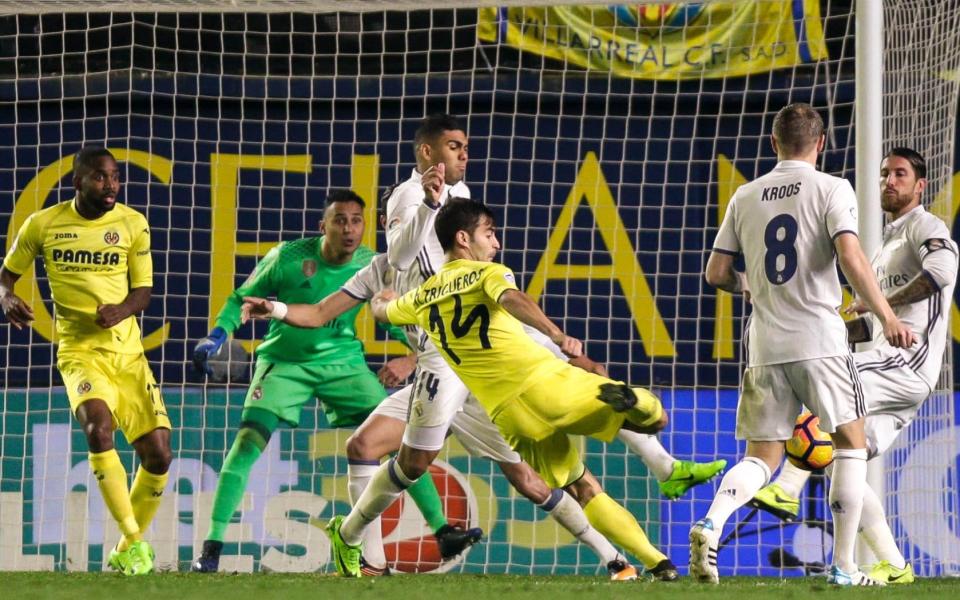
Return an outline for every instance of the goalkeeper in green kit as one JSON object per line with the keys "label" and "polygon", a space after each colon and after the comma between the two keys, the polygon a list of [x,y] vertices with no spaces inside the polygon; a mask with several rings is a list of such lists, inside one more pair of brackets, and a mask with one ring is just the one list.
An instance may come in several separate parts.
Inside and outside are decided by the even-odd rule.
{"label": "goalkeeper in green kit", "polygon": [[[222,468],[215,493],[211,521],[201,554],[190,566],[193,572],[217,572],[225,533],[245,490],[249,473],[279,425],[298,426],[302,407],[315,397],[320,401],[328,422],[334,427],[358,426],[387,395],[377,376],[367,366],[361,341],[357,338],[355,324],[360,305],[319,329],[300,329],[274,320],[256,352],[256,367],[244,403],[239,430]],[[229,335],[241,325],[241,308],[243,296],[276,296],[281,303],[314,303],[339,290],[347,280],[371,261],[375,252],[361,245],[364,229],[364,201],[350,190],[335,190],[327,197],[320,236],[282,243],[270,251],[257,265],[250,277],[227,299],[210,334],[196,345],[193,358],[196,369],[210,375],[209,358],[218,354]],[[434,532],[444,558],[453,557],[480,539],[483,531],[450,526],[443,515],[441,501],[430,477],[424,477],[408,490]],[[413,358],[405,357],[388,362],[379,375],[391,385],[404,381],[413,368]],[[390,334],[401,341],[406,339],[399,329]],[[351,497],[360,492],[351,489]]]}

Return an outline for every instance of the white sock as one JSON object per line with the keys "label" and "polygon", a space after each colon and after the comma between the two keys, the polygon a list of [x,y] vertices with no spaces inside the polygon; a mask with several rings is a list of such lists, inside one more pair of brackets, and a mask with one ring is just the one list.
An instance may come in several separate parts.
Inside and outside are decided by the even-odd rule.
{"label": "white sock", "polygon": [[860,522],[862,511],[867,468],[866,463],[867,449],[835,449],[834,460],[829,493],[829,499],[834,525],[833,563],[846,573],[856,572],[858,568],[854,560],[854,550],[856,535]]}
{"label": "white sock", "polygon": [[673,469],[674,457],[667,452],[656,436],[648,434],[643,434],[621,429],[617,436],[631,451],[639,457],[659,481],[663,482],[671,476]]}
{"label": "white sock", "polygon": [[906,566],[906,562],[896,543],[891,530],[886,520],[883,504],[873,489],[868,485],[864,487],[863,504],[860,522],[860,534],[866,542],[878,560],[885,560],[895,567],[902,569]]}
{"label": "white sock", "polygon": [[788,461],[784,461],[779,473],[773,483],[778,484],[785,493],[795,498],[799,498],[800,494],[811,474],[811,473],[795,466]]}
{"label": "white sock", "polygon": [[414,483],[402,471],[394,458],[379,467],[356,503],[341,525],[340,534],[345,543],[354,546],[360,544],[363,538],[364,530],[388,508],[400,495],[407,488]]}
{"label": "white sock", "polygon": [[547,501],[538,506],[547,512],[565,529],[575,536],[578,540],[587,545],[599,556],[604,565],[616,559],[623,559],[623,557],[602,534],[592,527],[578,502],[570,495],[559,489],[554,489]]}
{"label": "white sock", "polygon": [[762,460],[752,457],[745,457],[727,472],[723,477],[717,492],[706,516],[712,520],[716,531],[720,532],[731,515],[748,501],[769,481],[770,475],[769,467]]}
{"label": "white sock", "polygon": [[[386,564],[386,559],[383,547],[380,517],[378,515],[363,531],[363,556],[369,565],[378,568],[384,568]],[[348,489],[350,497],[351,505],[355,505],[379,468],[381,464],[356,463],[348,461]]]}

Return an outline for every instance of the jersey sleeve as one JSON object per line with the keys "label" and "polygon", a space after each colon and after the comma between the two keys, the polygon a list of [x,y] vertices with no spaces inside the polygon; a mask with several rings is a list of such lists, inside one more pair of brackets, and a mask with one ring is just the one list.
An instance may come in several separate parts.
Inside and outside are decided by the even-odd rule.
{"label": "jersey sleeve", "polygon": [[20,276],[32,266],[33,262],[42,249],[42,229],[32,214],[22,225],[9,251],[3,261],[3,265],[10,271]]}
{"label": "jersey sleeve", "polygon": [[130,289],[153,286],[153,268],[151,252],[151,239],[150,230],[145,218],[140,217],[134,227],[134,238],[128,256],[128,275]]}
{"label": "jersey sleeve", "polygon": [[844,233],[858,234],[858,212],[856,195],[849,181],[842,179],[832,190],[827,199],[825,223],[828,234],[832,240]]}
{"label": "jersey sleeve", "polygon": [[741,252],[741,246],[736,233],[736,213],[737,209],[736,194],[736,192],[729,202],[713,245],[713,250],[720,253],[736,256]]}
{"label": "jersey sleeve", "polygon": [[367,301],[387,286],[385,280],[389,267],[384,254],[379,254],[366,266],[351,277],[340,289],[354,300]]}
{"label": "jersey sleeve", "polygon": [[499,302],[500,297],[506,290],[518,290],[513,272],[507,267],[501,264],[491,264],[491,266],[486,268],[483,275],[482,286],[486,294],[495,302]]}
{"label": "jersey sleeve", "polygon": [[555,356],[565,362],[569,361],[569,357],[564,354],[558,345],[551,340],[544,334],[538,330],[524,323],[521,323],[523,330],[534,342],[550,351]]}
{"label": "jersey sleeve", "polygon": [[387,317],[389,322],[394,325],[413,325],[418,324],[415,306],[415,300],[417,289],[415,289],[388,303],[386,309]]}
{"label": "jersey sleeve", "polygon": [[266,297],[274,294],[278,291],[277,274],[280,255],[283,243],[272,249],[261,259],[245,282],[228,296],[216,319],[216,326],[224,329],[229,334],[241,326],[241,308],[244,296]]}
{"label": "jersey sleeve", "polygon": [[425,244],[428,237],[433,230],[438,208],[432,208],[423,202],[424,192],[419,186],[405,185],[398,188],[388,200],[386,234],[388,259],[390,264],[401,271],[409,269]]}
{"label": "jersey sleeve", "polygon": [[931,277],[938,287],[943,287],[955,282],[957,277],[958,263],[957,245],[951,238],[946,226],[940,219],[928,213],[914,223],[908,234],[908,240],[921,262],[923,270]]}

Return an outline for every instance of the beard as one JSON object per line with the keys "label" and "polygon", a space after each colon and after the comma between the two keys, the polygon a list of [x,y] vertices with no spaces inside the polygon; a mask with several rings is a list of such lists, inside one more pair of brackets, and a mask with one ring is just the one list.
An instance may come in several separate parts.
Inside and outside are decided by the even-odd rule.
{"label": "beard", "polygon": [[913,194],[907,194],[889,193],[885,191],[881,196],[881,207],[884,212],[892,213],[896,213],[909,204],[913,199]]}

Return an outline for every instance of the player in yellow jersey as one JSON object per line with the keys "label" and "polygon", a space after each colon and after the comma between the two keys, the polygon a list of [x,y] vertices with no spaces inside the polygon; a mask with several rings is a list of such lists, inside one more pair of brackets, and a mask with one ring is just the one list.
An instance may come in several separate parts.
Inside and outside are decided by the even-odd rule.
{"label": "player in yellow jersey", "polygon": [[[57,363],[73,412],[81,426],[88,444],[90,465],[106,505],[124,535],[107,558],[110,566],[126,575],[146,574],[153,570],[153,550],[142,537],[157,510],[166,484],[171,460],[170,439],[171,424],[141,344],[141,333],[135,317],[149,305],[152,287],[152,267],[149,226],[143,214],[116,201],[121,187],[117,161],[107,149],[85,146],[75,156],[72,170],[76,198],[33,213],[23,224],[0,269],[0,306],[9,322],[18,329],[29,325],[34,317],[31,307],[14,293],[14,284],[39,255],[44,262],[56,311]],[[142,463],[128,492],[127,474],[114,447],[114,429],[121,429]]]}
{"label": "player in yellow jersey", "polygon": [[511,269],[491,261],[499,249],[491,213],[482,203],[458,198],[441,208],[435,229],[449,261],[421,286],[396,300],[389,291],[374,298],[370,304],[377,319],[404,325],[417,324],[426,331],[457,375],[477,397],[510,444],[539,471],[553,472],[555,481],[578,474],[568,461],[579,458],[571,450],[568,434],[588,435],[608,443],[621,427],[644,433],[656,432],[666,425],[667,417],[658,399],[651,393],[572,366],[532,340],[523,330],[521,322],[543,332],[570,357],[582,355],[582,342],[564,334],[526,294],[517,289]]}

